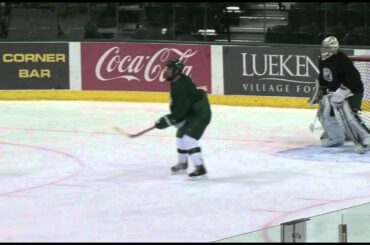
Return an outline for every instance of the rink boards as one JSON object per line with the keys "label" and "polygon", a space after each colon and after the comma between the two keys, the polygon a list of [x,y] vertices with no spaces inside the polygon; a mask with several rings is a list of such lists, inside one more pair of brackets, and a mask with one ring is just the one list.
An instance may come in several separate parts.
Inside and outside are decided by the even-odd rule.
{"label": "rink boards", "polygon": [[[61,100],[65,101],[72,100],[97,101],[115,101],[138,102],[143,102],[162,103],[170,101],[168,93],[162,92],[131,92],[123,91],[119,92],[107,91],[60,91],[56,90],[50,91],[39,91],[35,90],[31,91],[30,90],[24,91],[4,91],[0,91],[0,100]],[[226,105],[233,105],[242,106],[257,107],[261,106],[266,107],[300,108],[316,108],[316,106],[309,106],[307,103],[307,99],[297,98],[262,97],[254,96],[236,96],[214,95],[210,94],[209,97],[211,104]]]}
{"label": "rink boards", "polygon": [[[316,78],[318,74],[318,66],[319,46],[300,47],[274,46],[227,45],[154,43],[104,42],[22,42],[12,43],[0,43],[0,50],[3,49],[0,82],[0,100],[78,100],[101,101],[158,102],[169,102],[168,85],[163,76],[165,61],[171,58],[182,59],[185,65],[184,73],[192,78],[198,87],[207,91],[212,104],[298,108],[316,108],[307,104],[307,100],[313,92]],[[342,50],[349,55],[367,55],[370,51],[365,49],[352,49],[346,48]]]}

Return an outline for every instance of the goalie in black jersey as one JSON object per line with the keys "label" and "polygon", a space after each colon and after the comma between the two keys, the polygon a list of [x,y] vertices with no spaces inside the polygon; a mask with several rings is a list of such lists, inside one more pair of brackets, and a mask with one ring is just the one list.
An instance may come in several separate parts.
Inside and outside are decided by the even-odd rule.
{"label": "goalie in black jersey", "polygon": [[357,145],[363,148],[370,144],[370,132],[357,114],[361,107],[364,89],[360,74],[350,59],[343,52],[339,51],[339,42],[335,37],[331,36],[323,40],[321,50],[321,56],[319,62],[319,76],[320,92],[318,98],[319,106],[318,117],[325,131],[321,138],[322,146],[326,147],[343,146],[346,136]]}
{"label": "goalie in black jersey", "polygon": [[190,177],[195,177],[207,174],[204,164],[201,148],[198,142],[199,141],[211,120],[211,109],[206,92],[200,89],[197,89],[191,78],[182,73],[185,65],[179,60],[169,60],[166,65],[164,76],[170,83],[170,109],[171,113],[160,118],[155,124],[156,128],[160,129],[164,129],[170,126],[174,126],[178,128],[176,135],[177,139],[178,163],[170,169],[173,173],[188,169],[188,157],[190,157],[195,167],[195,171],[189,174]]}

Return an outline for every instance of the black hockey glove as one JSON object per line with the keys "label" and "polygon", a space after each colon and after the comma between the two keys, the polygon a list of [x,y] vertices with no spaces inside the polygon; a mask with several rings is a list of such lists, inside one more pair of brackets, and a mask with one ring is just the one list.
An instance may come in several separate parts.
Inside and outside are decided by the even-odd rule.
{"label": "black hockey glove", "polygon": [[173,125],[173,123],[170,118],[169,118],[168,115],[161,117],[160,119],[155,122],[155,127],[158,129],[164,129],[168,127]]}

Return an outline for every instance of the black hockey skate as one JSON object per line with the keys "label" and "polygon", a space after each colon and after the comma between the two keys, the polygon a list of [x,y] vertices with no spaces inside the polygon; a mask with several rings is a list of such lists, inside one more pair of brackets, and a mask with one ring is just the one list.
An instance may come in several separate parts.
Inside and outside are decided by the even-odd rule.
{"label": "black hockey skate", "polygon": [[188,162],[184,162],[186,163],[179,163],[172,167],[171,168],[172,173],[176,173],[183,172],[184,169],[185,171],[188,167]]}
{"label": "black hockey skate", "polygon": [[193,170],[195,171],[189,174],[189,177],[194,177],[205,176],[207,172],[204,166],[205,165],[199,165],[201,166],[197,166],[195,170]]}

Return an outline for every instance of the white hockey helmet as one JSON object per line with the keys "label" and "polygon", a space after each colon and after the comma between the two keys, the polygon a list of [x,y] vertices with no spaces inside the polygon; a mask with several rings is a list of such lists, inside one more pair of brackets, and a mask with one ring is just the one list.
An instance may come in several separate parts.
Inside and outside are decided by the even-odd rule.
{"label": "white hockey helmet", "polygon": [[332,36],[329,36],[322,41],[321,52],[321,58],[322,60],[326,60],[327,59],[333,55],[338,53],[339,47],[339,43],[336,37]]}

